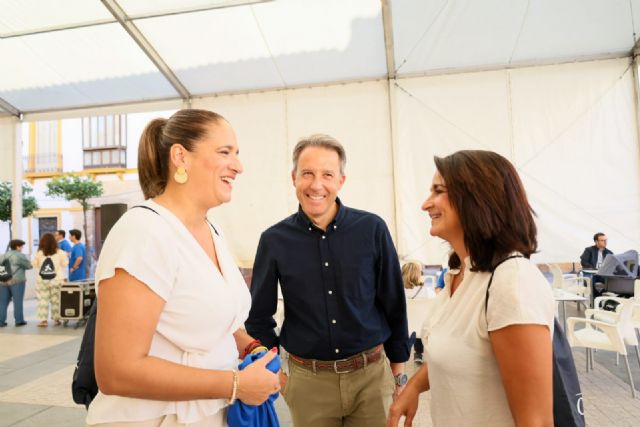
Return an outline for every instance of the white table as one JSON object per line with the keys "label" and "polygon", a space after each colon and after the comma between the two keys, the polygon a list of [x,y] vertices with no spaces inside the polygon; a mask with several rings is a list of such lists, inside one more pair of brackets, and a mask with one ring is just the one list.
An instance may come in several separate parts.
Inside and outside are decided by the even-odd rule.
{"label": "white table", "polygon": [[587,301],[587,298],[567,291],[562,289],[554,289],[553,292],[555,301],[560,302],[562,310],[561,309],[564,328],[566,332],[566,313],[565,302],[569,301],[578,302],[582,302]]}

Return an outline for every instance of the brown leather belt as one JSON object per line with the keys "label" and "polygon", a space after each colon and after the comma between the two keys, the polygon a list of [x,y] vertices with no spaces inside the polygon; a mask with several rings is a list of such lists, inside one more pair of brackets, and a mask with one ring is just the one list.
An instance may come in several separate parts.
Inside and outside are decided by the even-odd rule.
{"label": "brown leather belt", "polygon": [[381,359],[383,346],[380,344],[374,348],[347,358],[333,361],[327,361],[312,359],[307,359],[299,357],[289,353],[289,357],[291,361],[298,365],[314,372],[319,371],[331,371],[337,374],[346,374],[360,369],[365,367],[369,364],[376,362]]}

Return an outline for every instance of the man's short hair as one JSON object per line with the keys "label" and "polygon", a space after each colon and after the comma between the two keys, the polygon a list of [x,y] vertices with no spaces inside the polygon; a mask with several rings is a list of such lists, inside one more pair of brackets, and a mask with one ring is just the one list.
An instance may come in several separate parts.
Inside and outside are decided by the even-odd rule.
{"label": "man's short hair", "polygon": [[331,136],[324,134],[315,134],[301,139],[300,138],[293,151],[293,172],[295,173],[297,169],[299,156],[304,149],[311,146],[316,147],[320,147],[334,151],[338,154],[340,162],[340,172],[343,177],[346,166],[346,153],[341,143]]}
{"label": "man's short hair", "polygon": [[75,238],[75,239],[80,240],[82,235],[81,231],[77,229],[71,229],[70,231],[69,229],[69,234]]}
{"label": "man's short hair", "polygon": [[65,238],[66,236],[66,232],[63,230],[59,230],[55,231],[61,236],[63,237],[61,238]]}
{"label": "man's short hair", "polygon": [[18,239],[14,239],[9,242],[9,246],[11,250],[17,250],[19,246],[20,247],[21,247],[25,245],[25,241]]}
{"label": "man's short hair", "polygon": [[601,232],[597,232],[599,233],[594,234],[593,238],[594,242],[597,242],[599,238],[600,237],[605,236],[605,234]]}

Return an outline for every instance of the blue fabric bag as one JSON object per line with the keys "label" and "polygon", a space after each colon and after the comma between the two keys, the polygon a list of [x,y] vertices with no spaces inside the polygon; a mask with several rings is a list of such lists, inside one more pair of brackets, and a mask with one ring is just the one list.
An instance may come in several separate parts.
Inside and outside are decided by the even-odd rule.
{"label": "blue fabric bag", "polygon": [[[227,422],[229,427],[278,427],[280,426],[273,402],[279,397],[279,391],[269,396],[269,397],[264,403],[258,406],[249,405],[238,400],[228,409]],[[253,355],[249,353],[241,363],[238,368],[242,370],[252,363],[264,356],[267,353],[263,351]],[[277,356],[265,366],[271,371],[277,374],[281,366],[280,356]]]}

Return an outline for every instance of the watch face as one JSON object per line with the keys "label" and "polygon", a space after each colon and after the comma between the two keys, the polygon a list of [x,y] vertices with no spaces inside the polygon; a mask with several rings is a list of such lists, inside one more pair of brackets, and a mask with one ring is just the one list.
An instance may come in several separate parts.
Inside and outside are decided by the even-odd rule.
{"label": "watch face", "polygon": [[404,373],[403,373],[395,376],[395,384],[398,386],[405,386],[408,381],[408,376]]}

